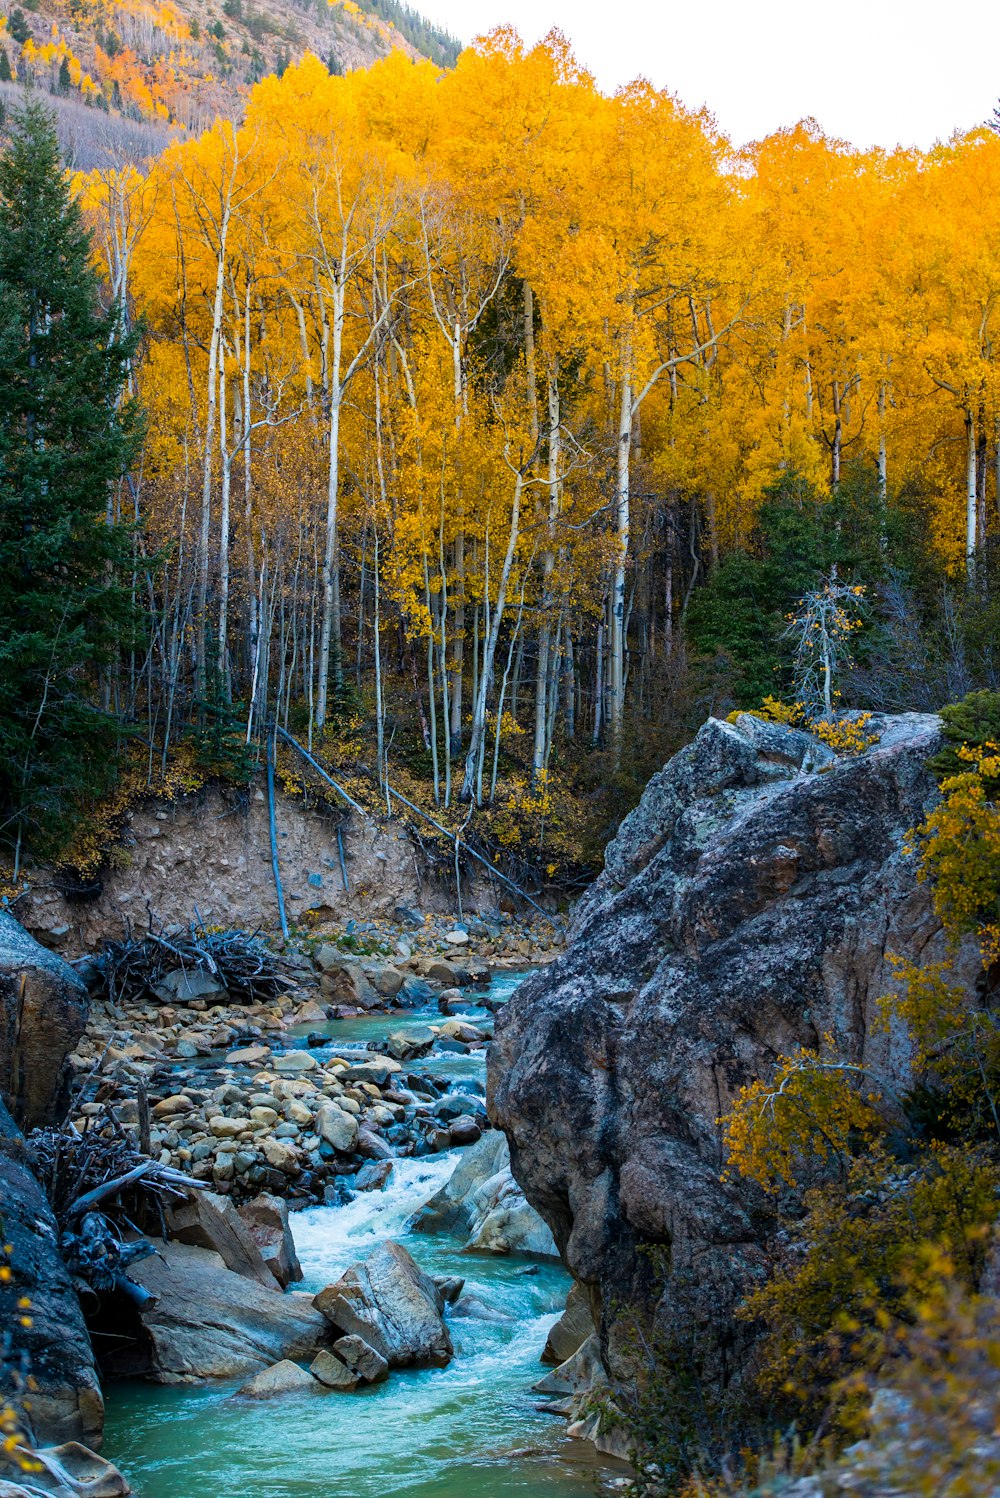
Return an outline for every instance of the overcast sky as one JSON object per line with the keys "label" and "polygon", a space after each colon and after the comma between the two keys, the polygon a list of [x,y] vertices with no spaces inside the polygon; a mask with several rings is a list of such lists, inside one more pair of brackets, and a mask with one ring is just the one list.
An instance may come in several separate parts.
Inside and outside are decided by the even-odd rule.
{"label": "overcast sky", "polygon": [[1000,92],[1000,0],[826,0],[588,0],[415,0],[415,6],[468,44],[476,34],[508,22],[531,44],[556,25],[569,36],[579,61],[596,76],[599,86],[608,91],[640,74],[678,94],[688,106],[708,105],[722,128],[738,145],[813,114],[828,132],[859,145],[929,144],[987,119]]}

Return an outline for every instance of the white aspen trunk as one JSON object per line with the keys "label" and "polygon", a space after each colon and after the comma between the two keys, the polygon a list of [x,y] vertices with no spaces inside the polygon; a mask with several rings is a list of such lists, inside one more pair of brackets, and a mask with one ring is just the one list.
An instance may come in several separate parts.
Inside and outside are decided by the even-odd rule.
{"label": "white aspen trunk", "polygon": [[541,612],[539,628],[535,691],[534,733],[532,764],[532,781],[537,784],[548,761],[548,700],[552,635],[551,611],[553,606],[552,579],[555,562],[555,541],[560,501],[559,467],[561,454],[560,431],[560,409],[558,385],[558,366],[554,359],[548,380],[548,496],[547,537],[542,566]]}
{"label": "white aspen trunk", "polygon": [[[221,474],[220,532],[219,539],[219,602],[217,656],[217,668],[224,684],[229,678],[226,656],[227,649],[230,569],[229,535],[230,531],[232,453],[228,445],[227,388],[226,382],[225,353],[223,349],[219,364],[219,443]],[[230,701],[231,693],[224,690],[224,696]]]}
{"label": "white aspen trunk", "polygon": [[520,511],[524,481],[523,475],[519,470],[516,475],[508,541],[497,589],[497,595],[486,639],[478,695],[474,706],[471,736],[466,761],[461,795],[464,801],[471,801],[475,795],[479,750],[485,729],[488,694],[492,678],[496,649],[505,610],[508,586],[520,531]]}
{"label": "white aspen trunk", "polygon": [[206,412],[203,465],[201,508],[198,543],[196,606],[196,694],[203,697],[206,689],[207,649],[207,618],[211,524],[213,434],[216,426],[218,367],[224,300],[225,260],[229,223],[229,208],[227,200],[220,222],[220,234],[217,254],[212,326],[209,343]]}
{"label": "white aspen trunk", "polygon": [[970,408],[966,413],[966,431],[967,451],[966,474],[966,569],[967,583],[971,588],[976,582],[978,526],[977,463],[976,430],[973,412]]}
{"label": "white aspen trunk", "polygon": [[619,758],[624,715],[625,677],[625,635],[626,573],[630,526],[630,465],[633,406],[631,378],[626,366],[622,373],[620,408],[617,443],[617,466],[615,516],[617,549],[613,571],[610,614],[608,715],[616,762]]}
{"label": "white aspen trunk", "polygon": [[[345,285],[342,278],[337,278],[332,287],[333,310],[332,345],[329,354],[328,383],[329,412],[327,501],[321,586],[322,599],[315,720],[316,729],[322,729],[327,719],[331,640],[339,648],[340,640],[339,619],[335,620],[339,598],[336,575],[339,478],[339,446],[340,416],[343,392],[341,386],[341,364],[345,308]],[[338,680],[343,664],[337,659]]]}

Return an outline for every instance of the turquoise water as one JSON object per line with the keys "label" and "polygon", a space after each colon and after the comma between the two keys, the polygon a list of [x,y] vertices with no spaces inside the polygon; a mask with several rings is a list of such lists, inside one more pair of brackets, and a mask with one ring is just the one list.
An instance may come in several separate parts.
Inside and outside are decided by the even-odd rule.
{"label": "turquoise water", "polygon": [[[539,1411],[529,1388],[545,1371],[538,1361],[548,1329],[563,1305],[570,1281],[556,1263],[461,1254],[459,1238],[407,1232],[407,1219],[449,1176],[461,1153],[456,1151],[420,1160],[399,1160],[385,1192],[360,1194],[346,1206],[312,1208],[292,1218],[307,1289],[319,1290],[386,1238],[400,1239],[429,1273],[464,1275],[467,1294],[481,1301],[495,1319],[449,1317],[456,1354],[448,1368],[394,1372],[386,1383],[354,1394],[306,1394],[251,1406],[232,1398],[236,1384],[194,1388],[128,1384],[107,1388],[108,1415],[104,1454],[124,1469],[140,1498],[516,1498],[594,1498],[610,1470],[597,1462],[588,1444],[566,1439],[563,1422]],[[389,1020],[383,1015],[335,1023],[336,1043],[361,1043],[432,1018],[429,1009]],[[445,1074],[483,1076],[483,1055],[440,1058],[455,1063]],[[522,975],[503,975],[491,990],[506,997]]]}

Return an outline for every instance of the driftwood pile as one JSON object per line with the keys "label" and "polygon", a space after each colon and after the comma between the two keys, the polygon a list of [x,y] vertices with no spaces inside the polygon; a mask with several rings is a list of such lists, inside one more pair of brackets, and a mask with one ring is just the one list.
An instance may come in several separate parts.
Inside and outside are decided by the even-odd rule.
{"label": "driftwood pile", "polygon": [[98,977],[98,995],[116,1003],[171,1002],[178,994],[177,974],[190,982],[204,979],[206,991],[224,991],[228,1001],[250,1004],[269,1000],[285,992],[294,980],[291,966],[275,953],[260,933],[234,929],[215,931],[193,923],[185,932],[168,934],[150,929],[143,937],[110,943],[93,962]]}
{"label": "driftwood pile", "polygon": [[121,1290],[140,1306],[149,1302],[150,1294],[125,1273],[131,1263],[154,1252],[138,1224],[156,1219],[165,1238],[164,1206],[185,1197],[201,1184],[139,1151],[108,1104],[89,1119],[85,1133],[70,1125],[33,1131],[28,1140],[35,1172],[53,1208],[59,1229],[62,1254],[71,1273],[97,1293]]}

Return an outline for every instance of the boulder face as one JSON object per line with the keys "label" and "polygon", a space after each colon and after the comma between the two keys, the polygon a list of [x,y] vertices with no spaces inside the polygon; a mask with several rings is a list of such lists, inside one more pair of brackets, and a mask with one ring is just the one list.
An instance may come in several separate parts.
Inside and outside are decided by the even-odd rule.
{"label": "boulder face", "polygon": [[347,1336],[362,1339],[390,1367],[447,1365],[454,1349],[442,1316],[444,1300],[433,1280],[418,1267],[410,1254],[400,1245],[390,1240],[375,1249],[365,1261],[353,1264],[337,1282],[321,1291],[312,1302],[337,1331]]}
{"label": "boulder face", "polygon": [[[25,1397],[24,1411],[38,1443],[78,1441],[95,1448],[101,1443],[104,1407],[91,1346],[73,1282],[60,1256],[58,1227],[44,1193],[28,1167],[24,1144],[0,1109],[0,1210],[5,1241],[11,1245],[12,1283],[0,1285],[0,1327],[13,1332],[16,1355],[26,1354],[35,1389]],[[17,1301],[24,1295],[30,1299],[30,1326],[19,1327]]]}
{"label": "boulder face", "polygon": [[768,1072],[776,1056],[830,1035],[841,1052],[905,1078],[909,1058],[904,1038],[871,1033],[878,1000],[892,985],[891,953],[928,961],[944,955],[943,935],[904,842],[937,793],[925,762],[940,742],[938,718],[911,714],[872,720],[879,741],[856,757],[838,757],[811,735],[742,714],[733,724],[712,720],[651,782],[607,851],[605,870],[577,908],[566,954],[520,986],[498,1017],[488,1070],[490,1114],[510,1139],[513,1170],[529,1201],[549,1223],[567,1267],[587,1290],[610,1374],[624,1374],[636,1313],[700,1350],[704,1374],[717,1383],[738,1378],[750,1333],[730,1316],[748,1278],[761,1266],[762,1203],[744,1182],[723,1183],[720,1118],[742,1085]]}
{"label": "boulder face", "polygon": [[83,982],[62,958],[38,944],[10,914],[0,909],[0,1096],[19,1124],[27,1128],[50,1122],[65,1089],[65,1057],[74,1049],[86,1026],[89,999]]}

